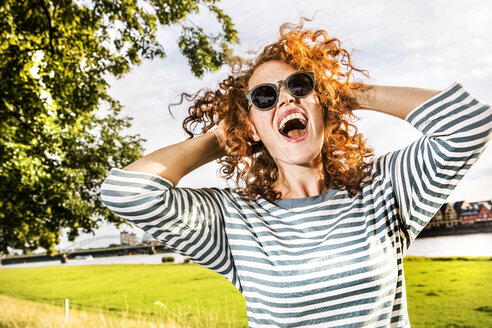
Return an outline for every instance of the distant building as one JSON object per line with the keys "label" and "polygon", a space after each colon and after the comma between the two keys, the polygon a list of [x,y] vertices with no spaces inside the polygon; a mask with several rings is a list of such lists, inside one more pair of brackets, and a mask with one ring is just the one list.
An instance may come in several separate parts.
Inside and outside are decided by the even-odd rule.
{"label": "distant building", "polygon": [[445,203],[436,213],[426,227],[427,230],[443,227],[450,228],[465,225],[469,225],[480,222],[492,221],[492,201],[473,202],[469,203],[465,201],[460,201],[453,203]]}
{"label": "distant building", "polygon": [[459,215],[452,203],[447,203],[443,205],[444,210],[443,211],[443,218],[441,226],[443,225],[447,227],[451,227],[456,226],[460,223],[459,216]]}
{"label": "distant building", "polygon": [[462,210],[461,213],[460,219],[462,224],[472,224],[476,222],[477,218],[478,215],[482,206],[478,203],[472,203],[467,207]]}
{"label": "distant building", "polygon": [[121,233],[120,231],[120,236],[121,244],[124,245],[129,245],[131,246],[139,244],[135,233],[131,232],[123,231]]}
{"label": "distant building", "polygon": [[486,204],[482,204],[482,205],[476,218],[476,222],[489,221],[491,221],[492,219],[492,208],[490,207],[490,203]]}
{"label": "distant building", "polygon": [[440,208],[429,222],[425,227],[425,229],[431,229],[435,227],[440,227],[443,221],[443,215],[442,208]]}
{"label": "distant building", "polygon": [[158,241],[153,237],[153,236],[147,233],[144,233],[142,240],[142,243],[148,245],[159,245],[162,243]]}

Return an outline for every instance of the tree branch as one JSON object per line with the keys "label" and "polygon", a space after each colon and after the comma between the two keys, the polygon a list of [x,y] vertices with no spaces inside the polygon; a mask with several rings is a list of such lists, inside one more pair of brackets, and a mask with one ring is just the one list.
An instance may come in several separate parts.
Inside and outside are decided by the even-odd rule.
{"label": "tree branch", "polygon": [[54,37],[55,31],[54,22],[50,13],[49,9],[44,0],[41,0],[40,3],[43,10],[48,20],[49,24],[49,43],[51,51],[54,55],[55,51],[55,47],[54,43],[55,39],[55,35]]}

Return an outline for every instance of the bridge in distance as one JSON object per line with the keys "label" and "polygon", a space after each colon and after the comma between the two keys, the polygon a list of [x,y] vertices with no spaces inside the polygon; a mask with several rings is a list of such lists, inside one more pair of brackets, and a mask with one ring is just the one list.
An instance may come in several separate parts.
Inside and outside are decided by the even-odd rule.
{"label": "bridge in distance", "polygon": [[45,254],[21,255],[8,257],[1,259],[1,264],[15,264],[35,262],[46,261],[60,260],[64,253],[68,259],[73,259],[77,256],[89,256],[97,257],[120,256],[135,254],[147,254],[164,253],[169,251],[164,245],[156,243],[133,245],[122,245],[103,248],[93,248],[81,249],[81,248],[96,242],[111,240],[121,237],[118,235],[104,235],[100,236],[97,236],[74,243],[63,249],[58,250],[58,254],[54,256],[49,256]]}

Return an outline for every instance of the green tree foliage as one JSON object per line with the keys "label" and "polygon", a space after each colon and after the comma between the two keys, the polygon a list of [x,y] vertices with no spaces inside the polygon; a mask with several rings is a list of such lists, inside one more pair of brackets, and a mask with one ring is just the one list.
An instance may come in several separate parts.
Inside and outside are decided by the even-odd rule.
{"label": "green tree foliage", "polygon": [[[120,77],[143,59],[164,58],[164,47],[156,41],[157,27],[175,24],[183,29],[178,41],[182,52],[188,59],[193,73],[201,77],[205,71],[217,70],[228,57],[230,44],[237,42],[236,32],[230,18],[217,7],[214,0],[118,0],[30,0],[0,0],[0,252],[7,252],[8,247],[30,251],[42,246],[53,254],[63,228],[70,228],[69,239],[73,241],[80,231],[91,232],[104,220],[118,224],[122,221],[102,206],[97,192],[110,167],[122,167],[142,155],[142,139],[138,136],[124,136],[122,132],[130,125],[130,118],[118,116],[122,106],[108,95],[106,77],[111,76]],[[202,9],[214,14],[221,28],[217,35],[207,35],[203,29],[190,21],[189,15],[197,13]]]}

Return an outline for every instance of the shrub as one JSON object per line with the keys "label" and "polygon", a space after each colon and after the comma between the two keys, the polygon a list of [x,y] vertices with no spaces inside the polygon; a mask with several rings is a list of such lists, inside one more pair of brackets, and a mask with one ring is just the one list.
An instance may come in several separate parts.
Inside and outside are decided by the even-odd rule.
{"label": "shrub", "polygon": [[164,256],[163,258],[162,256],[162,263],[173,262],[175,261],[174,257],[168,257]]}

